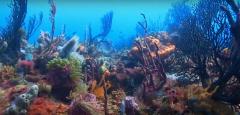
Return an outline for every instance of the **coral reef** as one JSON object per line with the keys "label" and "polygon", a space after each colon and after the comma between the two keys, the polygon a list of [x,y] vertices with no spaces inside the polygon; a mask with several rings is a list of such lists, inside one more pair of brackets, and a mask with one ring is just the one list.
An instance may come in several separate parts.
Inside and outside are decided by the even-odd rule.
{"label": "coral reef", "polygon": [[53,114],[62,115],[66,115],[68,111],[69,107],[66,105],[61,103],[55,102],[47,98],[39,97],[35,99],[34,99],[32,103],[28,109],[28,113],[26,114],[31,115],[49,115]]}
{"label": "coral reef", "polygon": [[31,102],[38,94],[38,90],[39,90],[37,85],[32,85],[26,93],[21,94],[15,98],[17,99],[14,100],[14,104],[13,102],[10,107],[8,107],[4,113],[6,115],[26,115],[27,113],[27,109],[29,106]]}
{"label": "coral reef", "polygon": [[[55,27],[56,5],[54,0],[49,0],[50,10],[51,33],[41,31],[36,44],[32,45],[28,41],[30,37],[40,25],[43,18],[43,14],[39,14],[39,22],[35,16],[29,18],[28,30],[24,30],[23,26],[27,8],[27,0],[12,0],[10,5],[12,9],[9,23],[6,28],[1,31],[0,42],[0,85],[0,114],[13,115],[50,115],[54,114],[61,115],[75,115],[79,114],[88,115],[155,115],[163,114],[178,115],[192,114],[221,115],[235,115],[235,111],[239,111],[240,95],[239,75],[240,61],[240,47],[239,42],[240,34],[240,11],[237,4],[232,0],[223,0],[217,1],[205,0],[197,1],[192,8],[188,7],[188,1],[185,0],[175,5],[171,10],[168,18],[169,24],[166,30],[173,29],[170,33],[158,30],[152,31],[145,14],[141,13],[143,20],[138,22],[138,34],[133,44],[127,49],[121,48],[122,50],[115,49],[107,37],[111,30],[113,21],[113,12],[111,11],[105,14],[101,19],[101,27],[100,32],[93,35],[91,25],[87,27],[85,38],[83,42],[77,37],[75,32],[71,35],[65,33],[65,24],[60,35],[55,36]],[[222,11],[218,8],[219,4],[228,5],[233,11],[228,10],[228,7],[221,6]],[[182,11],[187,12],[182,15]],[[232,14],[238,14],[233,17]],[[180,17],[178,21],[176,17]]]}

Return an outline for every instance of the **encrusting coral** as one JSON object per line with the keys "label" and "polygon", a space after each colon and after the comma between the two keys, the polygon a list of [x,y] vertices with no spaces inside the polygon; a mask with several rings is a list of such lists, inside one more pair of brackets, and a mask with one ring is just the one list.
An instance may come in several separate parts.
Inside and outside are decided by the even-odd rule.
{"label": "encrusting coral", "polygon": [[67,115],[67,112],[69,108],[67,105],[61,103],[55,102],[47,98],[39,97],[35,99],[34,100],[28,109],[28,115],[50,115],[54,114],[61,115]]}

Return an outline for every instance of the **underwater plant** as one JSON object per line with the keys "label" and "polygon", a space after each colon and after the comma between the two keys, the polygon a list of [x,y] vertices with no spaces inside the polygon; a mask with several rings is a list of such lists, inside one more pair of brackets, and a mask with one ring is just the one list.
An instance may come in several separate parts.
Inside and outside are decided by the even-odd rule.
{"label": "underwater plant", "polygon": [[83,78],[82,76],[81,67],[81,62],[74,58],[70,57],[65,59],[58,58],[52,59],[54,60],[49,61],[48,66],[47,64],[49,71],[48,76],[48,80],[52,86],[52,93],[56,95],[55,96],[61,100],[65,101],[69,100],[67,98],[72,90],[74,90],[79,84]]}

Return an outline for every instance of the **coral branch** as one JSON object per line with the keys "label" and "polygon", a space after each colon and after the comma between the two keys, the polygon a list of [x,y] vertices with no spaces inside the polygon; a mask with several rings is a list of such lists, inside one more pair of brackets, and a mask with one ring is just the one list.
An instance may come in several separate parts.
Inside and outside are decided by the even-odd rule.
{"label": "coral branch", "polygon": [[148,25],[145,14],[142,13],[140,14],[143,18],[143,22],[138,22],[138,23],[142,28],[144,30],[144,34],[146,34],[148,31]]}
{"label": "coral branch", "polygon": [[50,12],[50,21],[52,25],[51,26],[51,40],[53,40],[53,38],[55,30],[55,21],[56,9],[56,5],[54,1],[55,0],[49,0],[49,3],[51,7]]}
{"label": "coral branch", "polygon": [[42,11],[39,15],[38,20],[37,17],[35,15],[32,17],[30,17],[29,22],[27,28],[27,39],[29,39],[34,32],[38,29],[42,22],[43,16],[43,15]]}

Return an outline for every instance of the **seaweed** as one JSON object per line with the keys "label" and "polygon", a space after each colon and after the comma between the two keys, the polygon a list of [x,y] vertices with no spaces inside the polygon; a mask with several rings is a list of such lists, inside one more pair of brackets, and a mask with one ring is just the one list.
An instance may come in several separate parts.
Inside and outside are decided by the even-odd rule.
{"label": "seaweed", "polygon": [[55,96],[57,98],[63,101],[69,102],[68,101],[70,100],[66,98],[72,93],[70,92],[79,92],[84,90],[83,87],[84,87],[83,84],[80,84],[83,78],[82,75],[81,69],[81,65],[80,61],[72,57],[70,57],[65,59],[57,58],[56,58],[50,61],[47,66],[48,66],[49,71],[48,76],[48,80],[52,86],[52,92]]}

